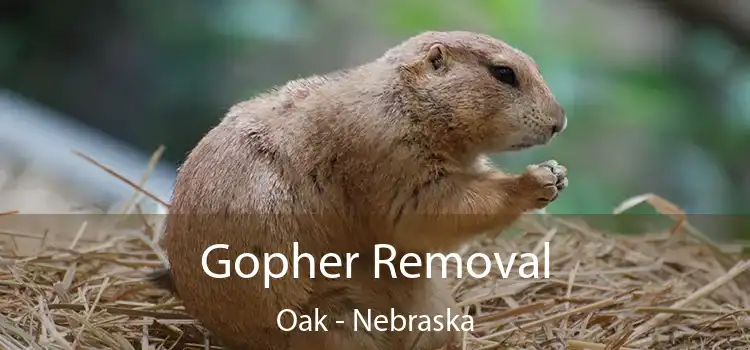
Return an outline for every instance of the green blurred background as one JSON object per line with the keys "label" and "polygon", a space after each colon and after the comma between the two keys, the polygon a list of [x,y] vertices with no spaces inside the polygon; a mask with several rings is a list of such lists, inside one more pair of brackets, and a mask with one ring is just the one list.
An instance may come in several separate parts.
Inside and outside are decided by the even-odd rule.
{"label": "green blurred background", "polygon": [[[482,31],[500,38],[534,56],[557,97],[569,112],[569,129],[551,145],[499,158],[504,168],[518,171],[526,164],[555,158],[569,167],[571,183],[567,193],[547,210],[552,213],[583,214],[609,213],[623,199],[648,191],[661,195],[693,214],[748,214],[750,208],[750,107],[750,1],[636,0],[465,0],[360,1],[348,0],[123,0],[117,1],[83,0],[60,1],[0,0],[0,86],[78,119],[147,153],[163,143],[167,148],[165,159],[176,166],[209,127],[217,123],[229,106],[271,86],[309,74],[322,73],[374,59],[388,47],[420,31],[456,29]],[[727,231],[742,236],[748,226],[739,224]]]}

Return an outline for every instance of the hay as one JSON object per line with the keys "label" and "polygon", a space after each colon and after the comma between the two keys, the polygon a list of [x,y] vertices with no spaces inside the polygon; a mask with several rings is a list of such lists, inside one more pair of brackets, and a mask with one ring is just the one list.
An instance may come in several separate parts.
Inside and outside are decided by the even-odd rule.
{"label": "hay", "polygon": [[[750,284],[747,274],[750,262],[721,251],[704,238],[681,217],[677,221],[679,229],[633,237],[614,236],[592,229],[585,222],[542,215],[521,222],[524,233],[512,238],[489,238],[476,240],[459,253],[466,255],[476,252],[509,254],[513,252],[533,252],[542,257],[543,242],[550,242],[550,279],[524,280],[517,276],[455,279],[454,292],[462,310],[475,316],[475,331],[464,338],[463,349],[731,349],[750,347]],[[80,231],[62,248],[46,247],[44,253],[29,257],[14,256],[12,247],[6,247],[0,262],[0,349],[145,349],[220,348],[210,344],[203,329],[185,314],[181,305],[167,293],[144,282],[145,275],[163,264],[153,244],[156,229],[144,224],[138,233],[127,230],[110,235],[111,239],[83,244]],[[654,196],[644,196],[626,203],[626,207],[647,201],[668,215],[679,214],[677,208]]]}

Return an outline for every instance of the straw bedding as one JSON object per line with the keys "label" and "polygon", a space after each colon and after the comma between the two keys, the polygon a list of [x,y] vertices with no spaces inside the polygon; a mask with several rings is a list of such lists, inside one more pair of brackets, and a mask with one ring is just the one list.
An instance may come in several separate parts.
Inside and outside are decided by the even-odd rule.
{"label": "straw bedding", "polygon": [[[505,278],[491,275],[483,279],[455,278],[454,293],[462,309],[475,316],[475,330],[464,338],[463,349],[750,349],[750,279],[747,275],[750,264],[710,244],[666,202],[652,196],[646,196],[626,205],[645,201],[661,208],[664,213],[677,218],[677,229],[628,237],[602,233],[591,228],[584,221],[540,215],[525,219],[519,226],[523,233],[517,236],[478,239],[459,253],[466,255],[477,252],[509,254],[513,252],[533,252],[542,257],[543,242],[550,242],[550,279],[523,280],[516,275]],[[43,253],[28,257],[14,256],[12,244],[4,247],[0,264],[0,349],[220,349],[209,342],[200,326],[184,314],[179,302],[167,293],[144,282],[145,274],[162,264],[153,244],[155,230],[144,224],[137,234],[123,230],[97,242],[84,243],[78,234],[61,248],[47,247]]]}

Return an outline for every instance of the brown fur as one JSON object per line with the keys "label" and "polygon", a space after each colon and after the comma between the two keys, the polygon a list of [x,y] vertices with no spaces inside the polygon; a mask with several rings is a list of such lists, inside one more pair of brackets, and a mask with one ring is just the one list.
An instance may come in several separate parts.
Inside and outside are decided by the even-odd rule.
{"label": "brown fur", "polygon": [[[178,294],[189,312],[231,349],[325,349],[406,350],[419,332],[371,333],[351,330],[352,308],[369,309],[386,314],[391,307],[405,314],[444,314],[448,307],[459,313],[445,281],[438,279],[372,279],[372,253],[374,244],[385,243],[395,246],[400,253],[448,251],[477,234],[505,229],[526,211],[548,205],[567,184],[565,168],[553,162],[530,166],[520,175],[505,174],[489,167],[485,154],[512,150],[547,143],[563,125],[566,117],[530,57],[499,40],[481,34],[466,32],[426,32],[406,40],[374,61],[349,70],[297,80],[232,107],[225,118],[203,138],[187,158],[177,177],[163,243],[171,265],[170,273],[154,279]],[[351,279],[304,278],[286,277],[271,281],[271,289],[264,289],[261,275],[248,279],[212,279],[201,269],[201,253],[214,243],[230,244],[230,250],[214,250],[211,260],[230,259],[242,253],[282,253],[291,258],[294,241],[318,260],[324,253],[360,253]],[[283,332],[276,327],[276,314],[285,307],[307,313],[317,307],[331,319],[348,319],[347,325],[331,325],[330,331],[317,333]],[[440,348],[460,336],[451,332],[424,333],[415,349],[431,350]],[[487,65],[507,65],[516,71],[520,86],[513,87],[494,79]]]}

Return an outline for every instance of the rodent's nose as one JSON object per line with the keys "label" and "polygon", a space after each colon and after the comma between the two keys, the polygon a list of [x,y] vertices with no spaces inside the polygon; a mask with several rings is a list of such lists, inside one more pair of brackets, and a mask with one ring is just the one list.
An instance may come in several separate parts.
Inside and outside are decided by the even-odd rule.
{"label": "rodent's nose", "polygon": [[562,132],[566,129],[567,125],[567,117],[564,115],[563,114],[562,121],[554,125],[552,131],[553,135],[556,134],[558,134]]}
{"label": "rodent's nose", "polygon": [[566,129],[567,125],[567,117],[565,109],[560,105],[558,103],[557,108],[558,121],[552,128],[552,134],[554,135],[558,134],[562,132]]}

